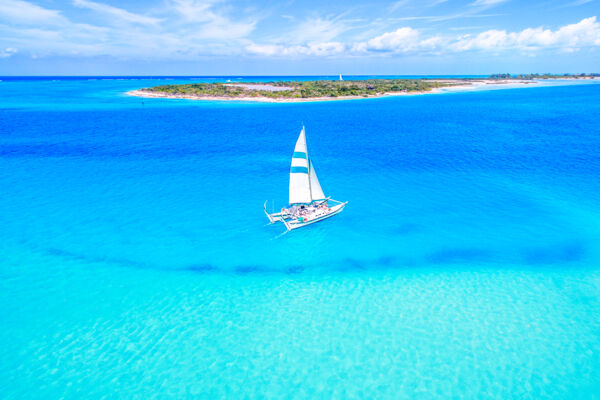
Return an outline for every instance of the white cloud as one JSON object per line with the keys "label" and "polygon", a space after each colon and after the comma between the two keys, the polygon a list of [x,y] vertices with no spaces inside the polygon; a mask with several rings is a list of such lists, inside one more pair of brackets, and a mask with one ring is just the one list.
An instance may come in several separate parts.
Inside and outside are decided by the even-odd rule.
{"label": "white cloud", "polygon": [[366,41],[347,44],[333,41],[329,42],[315,42],[299,45],[267,44],[260,44],[252,43],[246,46],[246,49],[249,53],[258,55],[282,57],[289,56],[328,56],[351,55],[364,55],[370,53],[405,53],[421,51],[433,51],[439,48],[445,42],[442,38],[438,36],[420,39],[418,31],[412,28],[404,27],[392,32],[383,34]]}
{"label": "white cloud", "polygon": [[93,20],[96,25],[80,22],[83,16],[79,15],[75,22],[59,11],[51,10],[23,0],[0,0],[0,46],[21,49],[23,53],[38,57],[49,55],[73,55],[92,56],[103,55],[127,58],[159,58],[190,59],[204,55],[223,55],[240,54],[247,42],[246,37],[255,28],[256,20],[231,19],[225,14],[226,0],[221,0],[217,3],[186,0],[168,0],[164,7],[152,11],[161,18],[132,13],[126,10],[90,0],[71,0],[74,6],[91,10],[93,14],[85,16],[85,20]]}
{"label": "white cloud", "polygon": [[577,0],[571,3],[567,4],[567,6],[577,6],[586,4],[591,2],[594,0]]}
{"label": "white cloud", "polygon": [[198,40],[206,39],[227,40],[246,37],[254,30],[257,20],[241,21],[234,21],[214,9],[218,0],[170,0],[170,9],[174,10],[179,19],[178,24],[185,27],[186,24],[191,26],[189,33],[189,39]]}
{"label": "white cloud", "polygon": [[[103,55],[126,58],[163,59],[195,59],[204,55],[256,55],[264,57],[357,57],[375,55],[385,56],[438,54],[474,51],[495,54],[516,50],[533,56],[541,52],[572,52],[587,48],[600,47],[600,23],[595,16],[584,19],[576,23],[552,29],[545,27],[534,27],[512,32],[500,29],[465,35],[454,32],[451,27],[445,34],[433,34],[407,26],[385,28],[388,23],[411,24],[395,19],[378,25],[378,20],[364,26],[357,20],[346,19],[344,15],[308,18],[290,26],[288,30],[261,42],[251,36],[259,20],[256,16],[240,13],[232,14],[228,8],[229,0],[165,0],[164,6],[147,15],[138,14],[92,0],[71,0],[73,5],[93,11],[92,13],[77,13],[77,20],[71,20],[73,8],[63,12],[45,8],[24,0],[0,0],[0,50],[0,57],[6,58],[16,53],[40,56],[49,55],[71,55],[94,56]],[[475,0],[481,5],[499,4],[501,0]]]}
{"label": "white cloud", "polygon": [[328,56],[340,54],[345,51],[345,45],[341,43],[337,42],[328,42],[324,43],[314,43],[308,45],[306,50],[308,54],[318,56]]}
{"label": "white cloud", "polygon": [[135,14],[123,9],[104,4],[86,0],[73,0],[73,4],[77,7],[89,9],[99,13],[105,14],[123,21],[132,23],[147,24],[153,25],[159,23],[161,19]]}
{"label": "white cloud", "polygon": [[401,8],[411,1],[409,0],[399,0],[395,2],[389,7],[389,11],[392,12],[396,11],[397,9]]}
{"label": "white cloud", "polygon": [[171,4],[173,8],[185,21],[200,22],[212,21],[216,16],[211,9],[216,1],[188,0],[172,0]]}
{"label": "white cloud", "polygon": [[331,17],[314,17],[306,19],[296,25],[286,33],[279,36],[274,40],[269,43],[263,44],[259,44],[251,42],[245,46],[245,50],[250,54],[267,56],[286,56],[290,57],[307,56],[321,56],[326,57],[344,54],[349,50],[348,45],[335,40],[340,35],[354,28],[353,24],[358,20],[350,20],[344,19],[344,14]]}
{"label": "white cloud", "polygon": [[487,7],[494,6],[505,2],[508,0],[476,0],[470,4],[473,6],[478,6]]}
{"label": "white cloud", "polygon": [[560,49],[567,51],[572,51],[583,47],[600,46],[600,25],[595,16],[581,20],[579,23],[564,26],[554,31],[540,27],[536,28],[528,28],[518,32],[509,32],[502,30],[488,30],[473,37],[469,36],[463,36],[450,45],[454,51],[480,50],[491,50],[495,51],[506,50],[536,50],[545,48]]}
{"label": "white cloud", "polygon": [[245,49],[250,53],[253,54],[265,56],[270,56],[281,55],[281,53],[284,49],[284,46],[280,45],[268,44],[260,44],[252,43],[247,45]]}
{"label": "white cloud", "polygon": [[299,56],[332,56],[341,54],[346,51],[346,47],[344,44],[337,42],[326,42],[324,43],[314,43],[299,45],[288,46],[273,44],[267,44],[263,45],[252,43],[246,46],[246,51],[252,54],[264,56],[290,56],[294,57]]}
{"label": "white cloud", "polygon": [[420,20],[427,21],[438,22],[452,20],[456,19],[477,18],[485,18],[501,16],[503,14],[485,14],[477,13],[474,9],[469,11],[455,14],[438,15],[418,16],[407,16],[395,18],[391,20],[400,21],[416,21]]}
{"label": "white cloud", "polygon": [[46,9],[32,3],[20,0],[2,0],[0,3],[0,19],[15,24],[15,23],[31,25],[41,23],[46,25],[51,24],[61,24],[67,21],[61,14],[59,11],[55,10]]}
{"label": "white cloud", "polygon": [[438,51],[441,46],[446,42],[440,35],[423,38],[419,31],[409,27],[404,27],[392,32],[388,32],[373,38],[367,41],[357,43],[352,46],[352,51],[359,52],[400,53],[429,53]]}
{"label": "white cloud", "polygon": [[595,16],[583,20],[576,24],[567,25],[559,29],[555,34],[555,42],[565,44],[570,47],[587,46],[600,46],[600,24]]}
{"label": "white cloud", "polygon": [[7,58],[12,56],[18,52],[18,49],[9,47],[2,50],[0,50],[0,58]]}
{"label": "white cloud", "polygon": [[328,56],[343,55],[352,56],[372,54],[429,54],[452,53],[471,51],[491,52],[495,54],[505,51],[522,51],[530,55],[537,51],[546,50],[554,50],[570,52],[576,51],[582,48],[600,46],[600,24],[594,16],[582,20],[578,23],[564,26],[556,30],[545,29],[541,27],[535,28],[528,28],[518,32],[508,32],[504,30],[489,30],[476,35],[443,36],[437,35],[424,37],[418,30],[408,27],[403,27],[393,31],[384,33],[367,40],[353,43],[329,42],[320,43],[312,42],[306,45],[264,44],[251,43],[245,47],[248,53],[272,57],[299,56]]}
{"label": "white cloud", "polygon": [[365,50],[386,51],[406,51],[418,45],[418,41],[419,35],[418,31],[409,27],[404,27],[396,30],[396,31],[385,33],[367,41],[365,45]]}
{"label": "white cloud", "polygon": [[287,33],[288,34],[283,35],[283,39],[289,42],[296,43],[302,43],[320,41],[326,42],[331,41],[351,28],[347,21],[343,20],[341,16],[333,18],[323,18],[319,17],[306,19],[300,23]]}
{"label": "white cloud", "polygon": [[189,30],[186,34],[182,34],[182,39],[185,39],[185,35],[187,35],[187,40],[207,40],[224,41],[242,39],[248,36],[255,28],[255,22],[234,22],[215,20],[198,27],[194,30]]}

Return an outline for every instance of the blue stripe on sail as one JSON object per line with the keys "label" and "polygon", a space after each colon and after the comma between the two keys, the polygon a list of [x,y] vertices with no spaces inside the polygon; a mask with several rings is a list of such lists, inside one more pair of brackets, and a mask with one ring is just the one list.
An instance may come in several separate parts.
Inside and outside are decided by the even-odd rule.
{"label": "blue stripe on sail", "polygon": [[308,174],[308,169],[307,167],[303,167],[293,166],[292,165],[290,173],[303,173]]}
{"label": "blue stripe on sail", "polygon": [[294,158],[298,158],[307,159],[307,154],[304,152],[294,152],[292,157]]}

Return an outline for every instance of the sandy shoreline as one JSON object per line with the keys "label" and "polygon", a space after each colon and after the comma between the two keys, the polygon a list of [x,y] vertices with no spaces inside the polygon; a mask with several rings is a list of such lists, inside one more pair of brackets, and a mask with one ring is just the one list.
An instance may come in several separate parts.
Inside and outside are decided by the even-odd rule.
{"label": "sandy shoreline", "polygon": [[575,81],[592,80],[600,80],[600,78],[580,78],[576,79],[534,80],[516,80],[512,79],[502,80],[493,80],[485,79],[466,82],[458,80],[435,80],[439,82],[452,84],[454,85],[440,88],[435,88],[429,91],[404,92],[384,93],[368,96],[315,97],[313,98],[291,98],[249,97],[226,97],[212,96],[180,95],[152,92],[141,89],[126,92],[126,95],[149,98],[184,99],[190,100],[221,101],[259,102],[268,103],[287,103],[310,102],[334,101],[368,99],[397,96],[407,96],[459,92],[474,90],[482,90],[505,89],[536,86],[550,86],[563,84]]}

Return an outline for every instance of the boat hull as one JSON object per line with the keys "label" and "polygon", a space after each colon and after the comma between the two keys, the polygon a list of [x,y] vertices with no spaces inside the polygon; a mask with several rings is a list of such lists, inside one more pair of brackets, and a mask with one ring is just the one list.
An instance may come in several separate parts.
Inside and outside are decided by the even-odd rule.
{"label": "boat hull", "polygon": [[285,225],[287,230],[289,231],[293,230],[322,221],[335,215],[339,213],[343,210],[347,203],[347,202],[331,207],[331,211],[326,214],[310,220],[303,222],[296,220],[281,220]]}

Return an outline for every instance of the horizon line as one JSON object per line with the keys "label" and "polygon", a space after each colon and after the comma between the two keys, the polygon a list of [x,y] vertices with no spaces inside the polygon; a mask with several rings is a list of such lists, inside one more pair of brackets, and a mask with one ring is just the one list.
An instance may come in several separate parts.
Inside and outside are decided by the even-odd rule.
{"label": "horizon line", "polygon": [[[340,73],[334,74],[275,74],[253,75],[232,74],[224,75],[171,75],[151,74],[129,75],[0,75],[0,78],[119,78],[132,77],[161,78],[165,77],[182,78],[218,78],[227,77],[227,78],[236,77],[242,78],[255,77],[338,77]],[[450,74],[341,74],[343,76],[352,77],[387,76],[420,76],[424,77],[435,76],[487,76],[503,74],[516,75],[589,75],[600,74],[597,72],[567,72],[561,73],[539,72],[522,72],[518,73],[498,72],[483,74],[458,74],[454,73]]]}

